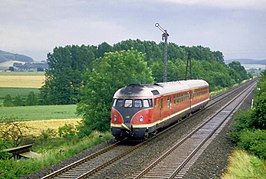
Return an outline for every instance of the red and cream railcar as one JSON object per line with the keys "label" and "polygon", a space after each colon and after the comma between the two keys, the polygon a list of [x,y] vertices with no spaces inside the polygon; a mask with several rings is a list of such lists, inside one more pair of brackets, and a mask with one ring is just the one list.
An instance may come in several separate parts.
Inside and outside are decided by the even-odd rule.
{"label": "red and cream railcar", "polygon": [[171,124],[180,118],[194,111],[204,107],[209,100],[209,86],[207,82],[203,80],[188,80],[184,81],[180,81],[161,83],[150,85],[142,85],[132,84],[120,89],[114,94],[111,115],[111,129],[112,133],[118,140],[128,136],[135,138],[145,138],[150,134],[155,132],[160,128],[162,128]]}

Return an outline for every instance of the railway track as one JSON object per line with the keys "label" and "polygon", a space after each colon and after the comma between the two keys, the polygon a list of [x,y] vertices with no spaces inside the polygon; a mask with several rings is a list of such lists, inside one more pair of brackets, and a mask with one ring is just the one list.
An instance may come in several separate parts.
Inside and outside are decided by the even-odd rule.
{"label": "railway track", "polygon": [[185,165],[197,154],[207,141],[211,139],[215,135],[217,131],[221,129],[229,119],[229,118],[236,110],[241,104],[248,95],[253,91],[255,84],[254,84],[235,97],[226,104],[219,110],[209,118],[207,119],[200,125],[187,135],[178,141],[168,150],[164,153],[156,160],[146,168],[133,178],[135,179],[146,178],[181,178],[186,173],[180,171],[184,170],[187,171],[189,167]]}
{"label": "railway track", "polygon": [[[124,145],[123,142],[118,142],[99,151],[75,162],[69,165],[50,174],[43,177],[42,176],[43,179],[50,178],[87,178],[91,176],[93,176],[108,166],[109,166],[120,160],[125,157],[128,156],[139,148],[140,148],[147,143],[149,143],[149,141],[153,140],[154,137],[152,137],[147,140],[141,143],[134,145]],[[225,96],[231,95],[235,95],[242,88],[250,84],[246,83],[238,87],[231,91],[232,92],[222,94],[212,99],[207,107],[207,108],[211,108],[212,106],[216,104],[220,101],[225,99]],[[162,131],[159,135],[161,135],[169,129],[176,127],[177,123],[166,130]]]}
{"label": "railway track", "polygon": [[141,143],[131,145],[127,144],[125,145],[123,144],[127,141],[126,140],[122,141],[119,141],[99,151],[68,165],[45,176],[41,178],[43,179],[58,178],[86,178],[96,173],[111,164],[115,162],[139,148],[143,145],[144,145],[155,137],[155,135],[147,140]]}

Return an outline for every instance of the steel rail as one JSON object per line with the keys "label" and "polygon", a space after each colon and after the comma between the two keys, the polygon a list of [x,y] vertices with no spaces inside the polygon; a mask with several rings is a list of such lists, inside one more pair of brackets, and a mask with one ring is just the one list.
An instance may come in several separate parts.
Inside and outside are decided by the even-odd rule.
{"label": "steel rail", "polygon": [[41,178],[44,179],[48,179],[53,178],[61,174],[66,172],[67,171],[68,171],[73,168],[85,162],[97,157],[98,156],[111,150],[116,147],[117,147],[118,144],[122,142],[119,141],[115,143],[102,149],[102,150],[96,152],[83,158],[68,165],[47,175]]}

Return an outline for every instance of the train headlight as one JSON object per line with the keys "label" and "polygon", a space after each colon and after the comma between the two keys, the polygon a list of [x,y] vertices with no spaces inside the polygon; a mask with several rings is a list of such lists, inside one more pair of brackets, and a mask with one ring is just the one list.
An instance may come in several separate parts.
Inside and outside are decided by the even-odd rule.
{"label": "train headlight", "polygon": [[139,122],[143,122],[144,119],[143,116],[140,116],[139,120],[141,121]]}
{"label": "train headlight", "polygon": [[114,121],[118,120],[117,119],[117,116],[115,114],[114,116]]}

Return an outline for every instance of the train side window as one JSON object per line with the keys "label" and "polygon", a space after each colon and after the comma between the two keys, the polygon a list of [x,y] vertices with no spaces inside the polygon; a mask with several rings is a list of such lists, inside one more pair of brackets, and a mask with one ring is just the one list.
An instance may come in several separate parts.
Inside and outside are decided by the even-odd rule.
{"label": "train side window", "polygon": [[171,106],[171,97],[168,97],[167,102],[168,108],[172,107]]}
{"label": "train side window", "polygon": [[148,99],[149,103],[149,107],[152,107],[153,106],[153,102],[152,99]]}
{"label": "train side window", "polygon": [[161,98],[160,103],[160,107],[162,110],[163,106],[163,98]]}
{"label": "train side window", "polygon": [[126,99],[125,102],[124,107],[128,108],[133,106],[133,100],[131,99]]}
{"label": "train side window", "polygon": [[148,99],[144,99],[143,102],[143,106],[146,107],[150,107],[150,105]]}
{"label": "train side window", "polygon": [[116,99],[115,102],[116,100],[115,106],[118,107],[122,107],[124,104],[124,100],[122,99]]}
{"label": "train side window", "polygon": [[[140,99],[135,99],[134,106],[134,107],[141,108],[142,106],[142,100]],[[145,104],[145,103],[144,102],[144,104]],[[145,106],[144,105],[144,107],[145,107]]]}

